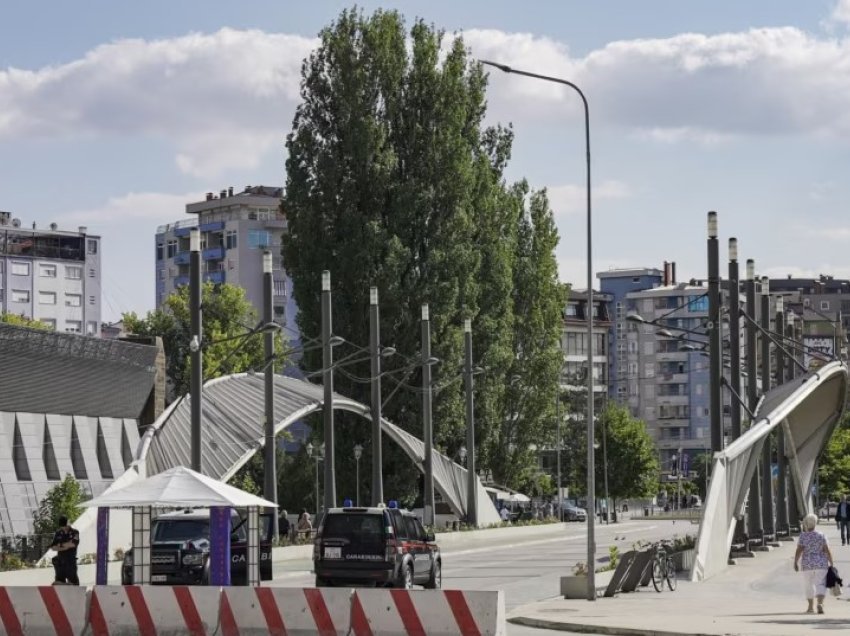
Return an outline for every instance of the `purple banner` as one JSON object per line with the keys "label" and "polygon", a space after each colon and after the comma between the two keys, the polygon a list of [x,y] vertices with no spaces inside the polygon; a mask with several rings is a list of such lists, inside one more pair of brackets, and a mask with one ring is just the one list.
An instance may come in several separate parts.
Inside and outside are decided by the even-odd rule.
{"label": "purple banner", "polygon": [[107,573],[109,557],[109,508],[98,508],[97,516],[96,533],[97,546],[96,549],[96,585],[107,585]]}
{"label": "purple banner", "polygon": [[231,526],[231,509],[227,507],[210,507],[210,584],[214,586],[231,586],[231,570],[230,566],[231,556],[230,544]]}

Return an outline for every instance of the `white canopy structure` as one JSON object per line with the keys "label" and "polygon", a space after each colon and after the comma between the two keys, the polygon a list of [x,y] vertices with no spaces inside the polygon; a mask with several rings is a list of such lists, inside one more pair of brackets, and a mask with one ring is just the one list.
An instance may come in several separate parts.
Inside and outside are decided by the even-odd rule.
{"label": "white canopy structure", "polygon": [[727,566],[737,517],[743,514],[749,485],[769,434],[780,426],[785,435],[785,449],[790,475],[789,496],[795,497],[800,511],[804,513],[813,511],[810,494],[816,471],[818,458],[839,422],[844,409],[847,392],[848,374],[846,365],[841,362],[831,362],[818,369],[781,385],[765,395],[756,414],[756,423],[740,437],[714,456],[710,482],[697,541],[695,563],[691,573],[692,580],[704,580],[724,570]]}
{"label": "white canopy structure", "polygon": [[222,482],[196,472],[184,466],[177,466],[146,479],[139,480],[121,488],[109,491],[98,497],[80,504],[84,508],[130,508],[142,506],[176,508],[190,508],[220,506],[240,508],[257,507],[276,508],[277,504],[230,486]]}

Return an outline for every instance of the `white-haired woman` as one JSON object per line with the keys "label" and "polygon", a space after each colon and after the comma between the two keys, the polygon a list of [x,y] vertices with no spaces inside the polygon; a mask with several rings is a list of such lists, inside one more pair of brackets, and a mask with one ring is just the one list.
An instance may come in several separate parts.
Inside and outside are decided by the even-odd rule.
{"label": "white-haired woman", "polygon": [[801,531],[794,559],[794,568],[796,572],[802,569],[806,597],[808,602],[807,613],[814,613],[814,598],[817,597],[817,614],[824,614],[823,603],[826,591],[826,577],[828,567],[833,566],[833,558],[825,536],[821,533],[815,530],[818,520],[817,516],[810,513],[805,516],[801,523]]}

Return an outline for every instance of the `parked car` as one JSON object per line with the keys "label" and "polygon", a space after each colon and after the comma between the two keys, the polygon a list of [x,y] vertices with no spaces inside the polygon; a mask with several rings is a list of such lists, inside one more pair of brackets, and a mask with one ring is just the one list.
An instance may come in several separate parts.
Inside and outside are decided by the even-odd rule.
{"label": "parked car", "polygon": [[[210,578],[210,522],[208,509],[194,509],[160,515],[154,522],[151,529],[151,583],[170,585],[208,585]],[[246,560],[248,539],[245,524],[248,518],[243,518],[234,510],[231,515],[231,584],[236,585],[247,585],[247,564]],[[270,515],[261,515],[260,568],[260,580],[272,580],[272,527]],[[122,585],[133,585],[133,551],[129,550],[125,553],[122,565]]]}
{"label": "parked car", "polygon": [[828,502],[823,503],[819,511],[819,517],[824,518],[834,518],[838,506],[838,502]]}
{"label": "parked car", "polygon": [[569,503],[564,503],[563,512],[564,510],[563,517],[564,521],[575,521],[582,522],[587,521],[587,514],[586,510]]}
{"label": "parked car", "polygon": [[330,586],[338,584],[362,584],[406,588],[421,585],[429,589],[441,588],[441,556],[432,531],[426,531],[418,517],[412,513],[400,510],[391,503],[391,507],[350,507],[329,509],[318,529],[314,544],[313,557],[316,587]]}

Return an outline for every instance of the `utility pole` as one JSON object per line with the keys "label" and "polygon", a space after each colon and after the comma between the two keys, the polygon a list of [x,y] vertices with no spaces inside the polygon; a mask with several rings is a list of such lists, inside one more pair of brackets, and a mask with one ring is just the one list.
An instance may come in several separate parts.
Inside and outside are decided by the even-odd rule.
{"label": "utility pole", "polygon": [[708,294],[710,330],[709,335],[709,393],[710,430],[712,449],[712,454],[719,452],[723,449],[723,435],[721,385],[722,352],[721,345],[719,255],[717,213],[711,210],[708,214],[708,238],[707,242],[708,260]]}
{"label": "utility pole", "polygon": [[560,401],[560,370],[559,377],[556,389],[556,428],[557,442],[556,451],[557,473],[558,503],[558,519],[563,522],[563,505],[562,482],[561,459],[561,449],[562,445],[561,428]]}
{"label": "utility pole", "polygon": [[[750,320],[747,321],[746,340],[746,362],[748,379],[747,386],[747,394],[749,412],[754,413],[758,403],[758,399],[756,382],[757,376],[757,338],[756,319],[755,267],[753,259],[748,259],[746,265],[746,305]],[[759,465],[757,464],[753,474],[749,490],[748,515],[747,523],[749,537],[759,537],[764,545],[764,529],[761,516],[761,484],[759,474]],[[750,428],[754,425],[756,421],[750,420]],[[764,470],[763,464],[760,469]]]}
{"label": "utility pole", "polygon": [[334,423],[333,402],[333,356],[331,340],[332,332],[331,276],[329,270],[324,270],[322,274],[321,305],[321,337],[323,353],[323,376],[324,402],[323,407],[324,441],[325,450],[324,457],[325,464],[324,477],[324,508],[325,512],[336,506],[335,463]]}
{"label": "utility pole", "polygon": [[[278,503],[277,492],[276,445],[274,407],[274,332],[265,328],[264,339],[264,354],[265,358],[264,385],[265,436],[264,459],[264,497],[269,501]],[[263,290],[264,300],[263,315],[264,327],[269,325],[274,321],[273,310],[273,260],[271,251],[265,250],[262,257],[263,269]],[[277,510],[271,510],[273,537],[277,540],[279,533]]]}
{"label": "utility pole", "polygon": [[203,344],[202,321],[202,292],[200,238],[199,227],[190,229],[190,327],[191,333],[190,350],[191,372],[190,382],[191,404],[191,458],[192,470],[202,473],[202,411],[203,359],[202,352]]}
{"label": "utility pole", "polygon": [[[786,490],[788,507],[789,521],[789,536],[793,530],[799,528],[799,522],[800,518],[797,495],[798,490],[795,486],[795,479],[791,476],[792,470],[788,465],[786,481]],[[793,381],[797,373],[796,354],[795,344],[797,340],[795,331],[796,327],[795,314],[789,311],[787,319],[786,335],[788,339],[785,341],[791,343],[790,349],[790,359],[786,369],[787,375],[787,381]],[[787,492],[790,484],[791,494]],[[786,440],[786,444],[791,443],[791,440]]]}
{"label": "utility pole", "polygon": [[[762,521],[765,537],[775,538],[776,529],[774,513],[774,502],[772,480],[772,464],[771,441],[769,436],[765,441],[762,452]],[[770,339],[767,334],[770,330],[770,310],[769,279],[765,275],[761,280],[761,311],[760,316],[762,331],[761,335],[762,389],[762,395],[766,395],[771,386],[771,372]]]}
{"label": "utility pole", "polygon": [[[778,473],[777,480],[777,531],[790,536],[788,520],[787,489],[786,479],[787,463],[785,453],[785,436],[781,426],[777,429],[777,469]],[[785,381],[785,354],[781,345],[785,330],[785,319],[783,297],[779,296],[776,300],[776,326],[775,331],[779,336],[779,345],[775,347],[776,357],[776,378],[777,386],[781,386]]]}
{"label": "utility pole", "polygon": [[371,405],[372,427],[372,505],[376,506],[384,501],[383,492],[382,469],[381,381],[380,323],[379,318],[378,287],[370,287],[370,345],[371,367]]}

